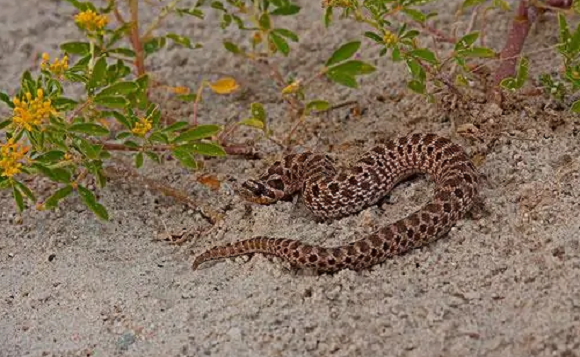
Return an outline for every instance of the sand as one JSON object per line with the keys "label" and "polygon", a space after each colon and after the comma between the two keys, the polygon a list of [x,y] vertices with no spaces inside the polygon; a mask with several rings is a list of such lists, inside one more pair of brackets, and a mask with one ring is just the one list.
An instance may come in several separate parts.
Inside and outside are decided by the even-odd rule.
{"label": "sand", "polygon": [[[314,148],[347,160],[389,138],[413,132],[432,131],[453,138],[471,153],[482,152],[480,170],[485,179],[481,194],[486,205],[483,214],[466,217],[446,237],[433,244],[359,273],[350,270],[323,276],[291,271],[279,260],[258,255],[206,264],[198,271],[190,270],[193,257],[212,246],[258,235],[289,237],[328,246],[349,242],[402,217],[426,203],[434,187],[424,178],[399,185],[385,202],[346,219],[318,224],[300,201],[261,206],[246,203],[232,193],[233,184],[255,176],[282,154],[279,147],[264,139],[255,145],[265,158],[256,160],[234,157],[204,160],[203,171],[187,171],[171,160],[161,168],[147,160],[140,174],[184,191],[193,200],[223,216],[213,228],[199,212],[137,182],[113,180],[98,195],[111,214],[110,222],[99,221],[73,196],[53,212],[30,210],[19,221],[9,192],[0,192],[0,356],[457,356],[580,356],[580,162],[580,119],[543,97],[513,100],[503,111],[489,104],[468,104],[456,108],[433,105],[405,91],[405,68],[377,57],[376,51],[365,45],[359,56],[376,64],[378,72],[361,80],[361,87],[355,91],[323,81],[315,82],[308,96],[337,103],[356,99],[365,110],[361,116],[349,114],[348,107],[308,119],[297,132],[296,152]],[[199,114],[200,123],[221,123],[246,117],[250,102],[264,102],[274,134],[281,137],[294,125],[268,76],[222,49],[221,39],[237,40],[243,37],[236,30],[218,31],[214,15],[205,23],[189,18],[170,18],[161,30],[186,35],[205,45],[204,50],[190,50],[172,45],[146,61],[153,76],[170,84],[196,87],[202,78],[217,79],[224,73],[237,76],[244,89],[238,94],[224,97],[207,93]],[[20,2],[3,0],[0,21],[0,88],[13,95],[23,70],[36,68],[34,56],[44,51],[57,55],[57,44],[81,38],[71,18],[75,10],[66,2],[38,0]],[[301,35],[301,42],[277,63],[283,72],[303,77],[313,74],[339,44],[361,37],[366,28],[346,20],[325,31],[322,25],[319,2],[303,0],[300,21],[285,18],[281,23]],[[557,42],[557,27],[552,15],[533,29],[525,50],[550,47]],[[510,13],[490,12],[486,41],[499,50],[510,22]],[[480,143],[456,135],[452,125],[474,123],[493,138]],[[203,233],[178,246],[155,239],[161,235],[185,230]],[[461,1],[440,1],[441,28],[448,29],[456,20],[450,15]],[[531,57],[533,67],[546,71],[559,65],[557,57],[540,54]],[[191,117],[191,107],[170,101],[163,109],[177,119]],[[196,181],[200,176],[210,174],[222,181],[216,192]],[[53,188],[44,179],[30,184],[44,198]],[[242,144],[256,133],[243,129],[232,141]],[[462,16],[459,25],[464,30],[470,17]],[[143,9],[143,19],[151,18],[151,9]]]}

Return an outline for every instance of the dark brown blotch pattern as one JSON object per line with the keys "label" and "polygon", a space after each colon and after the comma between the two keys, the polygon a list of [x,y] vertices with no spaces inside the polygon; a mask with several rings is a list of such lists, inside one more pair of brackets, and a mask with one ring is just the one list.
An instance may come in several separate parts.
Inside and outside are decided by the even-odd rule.
{"label": "dark brown blotch pattern", "polygon": [[[327,248],[307,245],[295,240],[260,237],[212,248],[198,256],[193,263],[194,269],[206,261],[256,252],[281,256],[298,268],[310,266],[321,272],[333,272],[345,268],[364,269],[396,254],[400,254],[436,239],[450,228],[469,208],[477,192],[478,175],[475,167],[461,148],[445,138],[432,134],[413,134],[375,147],[354,166],[349,169],[337,171],[328,155],[307,153],[287,155],[282,161],[276,161],[256,183],[251,194],[262,195],[275,199],[280,199],[272,196],[273,190],[284,190],[285,194],[295,189],[304,188],[306,205],[322,218],[334,218],[350,214],[361,207],[359,200],[370,200],[369,196],[378,197],[379,192],[372,192],[376,188],[390,188],[400,178],[416,172],[426,173],[436,181],[436,190],[432,201],[415,214],[381,228],[365,238],[341,247]],[[285,185],[289,185],[290,189],[285,190]]]}

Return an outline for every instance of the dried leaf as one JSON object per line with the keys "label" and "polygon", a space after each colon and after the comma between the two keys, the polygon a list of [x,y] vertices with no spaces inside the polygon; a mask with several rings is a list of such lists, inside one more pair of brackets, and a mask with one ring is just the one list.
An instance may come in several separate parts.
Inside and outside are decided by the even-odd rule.
{"label": "dried leaf", "polygon": [[229,77],[224,77],[212,83],[209,83],[209,85],[212,90],[213,91],[218,94],[229,94],[233,92],[239,88],[239,86],[233,78]]}
{"label": "dried leaf", "polygon": [[203,175],[199,177],[198,176],[197,181],[207,187],[213,191],[216,191],[220,189],[221,183],[216,176],[212,175]]}

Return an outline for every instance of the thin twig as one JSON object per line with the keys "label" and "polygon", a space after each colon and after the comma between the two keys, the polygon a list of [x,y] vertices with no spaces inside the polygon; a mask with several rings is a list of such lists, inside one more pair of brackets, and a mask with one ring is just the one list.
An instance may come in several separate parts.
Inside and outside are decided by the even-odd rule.
{"label": "thin twig", "polygon": [[[172,197],[178,201],[185,204],[191,208],[196,210],[206,220],[213,225],[221,218],[219,213],[201,205],[191,199],[188,193],[148,178],[141,175],[123,162],[117,161],[122,165],[122,169],[109,166],[105,168],[105,173],[108,178],[117,179],[122,179],[126,182],[135,183],[139,182],[167,196]],[[131,178],[131,180],[127,180],[127,176]]]}
{"label": "thin twig", "polygon": [[163,8],[160,13],[150,25],[145,32],[141,39],[142,42],[146,42],[152,38],[153,31],[159,27],[162,22],[177,5],[181,0],[174,0]]}
{"label": "thin twig", "polygon": [[228,155],[234,155],[243,156],[249,159],[259,159],[263,156],[252,146],[240,145],[231,145],[227,146],[222,146]]}
{"label": "thin twig", "polygon": [[[471,33],[475,25],[477,18],[479,12],[480,6],[477,6],[473,9],[468,26],[465,32],[467,34]],[[454,62],[451,68],[449,73],[449,77],[453,77],[456,71],[458,66],[457,62]]]}
{"label": "thin twig", "polygon": [[325,113],[332,111],[349,106],[353,105],[357,105],[359,104],[357,100],[349,100],[351,101],[347,101],[331,106],[328,108],[314,112],[313,114],[319,115]]}

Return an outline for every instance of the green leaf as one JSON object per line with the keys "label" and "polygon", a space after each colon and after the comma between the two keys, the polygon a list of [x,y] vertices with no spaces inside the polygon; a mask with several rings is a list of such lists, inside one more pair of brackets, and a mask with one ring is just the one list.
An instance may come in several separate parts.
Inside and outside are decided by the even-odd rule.
{"label": "green leaf", "polygon": [[241,49],[238,46],[231,42],[225,41],[224,40],[223,44],[226,50],[227,50],[232,53],[237,54],[238,54],[242,53]]}
{"label": "green leaf", "polygon": [[132,125],[128,118],[126,118],[123,114],[116,111],[108,111],[106,112],[102,112],[101,114],[105,117],[111,116],[113,117],[121,124],[126,128],[130,130],[132,129]]}
{"label": "green leaf", "polygon": [[358,60],[352,60],[345,62],[330,68],[327,73],[343,73],[351,76],[362,75],[373,73],[376,69],[374,66]]}
{"label": "green leaf", "polygon": [[88,89],[94,89],[107,84],[107,62],[105,58],[101,57],[96,62],[91,75],[90,79],[88,83]]}
{"label": "green leaf", "polygon": [[[179,35],[173,33],[170,33],[165,36],[178,44],[188,48],[194,48],[191,43],[191,40],[187,37]],[[197,45],[194,47],[198,48],[202,46],[201,45]]]}
{"label": "green leaf", "polygon": [[98,136],[106,136],[110,133],[108,129],[100,125],[93,123],[77,123],[69,126],[68,130],[74,132],[81,133]]}
{"label": "green leaf", "polygon": [[144,153],[153,161],[159,164],[161,164],[161,161],[160,156],[153,152],[148,152],[150,151]]}
{"label": "green leaf", "polygon": [[[578,53],[580,49],[580,24],[579,24],[574,32],[571,36],[570,40],[568,44],[568,52],[572,55],[576,56]],[[579,3],[579,1],[575,1],[574,3]]]}
{"label": "green leaf", "polygon": [[361,41],[354,41],[345,44],[338,48],[327,61],[325,65],[327,67],[346,60],[352,57],[359,49],[361,45]]}
{"label": "green leaf", "polygon": [[17,205],[18,211],[21,212],[24,210],[24,203],[22,194],[18,189],[16,185],[14,185],[12,186],[13,190],[13,196]]}
{"label": "green leaf", "polygon": [[364,36],[376,42],[377,43],[381,44],[384,42],[382,37],[375,33],[367,31],[367,32],[364,33]]}
{"label": "green leaf", "polygon": [[46,152],[34,157],[34,161],[50,164],[58,162],[64,159],[65,152],[57,150],[52,150],[47,152]]}
{"label": "green leaf", "polygon": [[182,165],[188,168],[193,168],[193,169],[197,168],[197,164],[191,153],[186,150],[179,148],[181,147],[176,147],[172,152],[175,158],[179,160]]}
{"label": "green leaf", "polygon": [[466,49],[458,51],[457,55],[462,57],[487,58],[491,58],[496,57],[496,53],[491,49],[483,47],[474,47],[472,48]]}
{"label": "green leaf", "polygon": [[414,9],[408,8],[404,8],[403,7],[402,12],[408,15],[414,20],[420,23],[424,23],[426,19],[426,16],[420,11]]}
{"label": "green leaf", "polygon": [[176,122],[162,129],[162,132],[169,133],[173,132],[178,131],[185,128],[189,126],[189,123],[185,121],[178,121],[180,122]]}
{"label": "green leaf", "polygon": [[9,94],[3,93],[5,92],[0,91],[0,101],[1,101],[8,105],[9,108],[14,108],[14,105],[12,101],[8,95]]}
{"label": "green leaf", "polygon": [[274,32],[270,32],[270,38],[271,40],[279,51],[286,56],[289,54],[290,50],[288,43],[285,39]]}
{"label": "green leaf", "polygon": [[184,8],[179,8],[175,9],[176,13],[179,15],[188,15],[196,17],[200,19],[204,19],[204,15],[203,12],[195,7],[193,7],[188,9]]}
{"label": "green leaf", "polygon": [[462,9],[467,9],[465,8],[471,7],[482,4],[483,3],[487,1],[488,0],[465,0],[462,5]]}
{"label": "green leaf", "polygon": [[107,70],[107,82],[110,83],[114,83],[123,78],[127,76],[131,73],[131,69],[127,66],[120,60],[116,60],[118,61],[114,64],[110,65]]}
{"label": "green leaf", "polygon": [[422,82],[424,82],[426,78],[426,75],[425,71],[418,61],[412,58],[408,58],[406,62],[407,66],[413,77],[413,78],[418,79]]}
{"label": "green leaf", "polygon": [[75,144],[78,150],[89,159],[98,159],[101,151],[102,150],[102,146],[97,144],[93,144],[83,138],[79,137],[75,137]]}
{"label": "green leaf", "polygon": [[130,140],[127,140],[122,144],[129,148],[136,149],[137,149],[141,146],[135,142]]}
{"label": "green leaf", "polygon": [[107,53],[112,54],[119,54],[128,57],[132,58],[136,57],[136,53],[132,50],[128,48],[115,48],[107,51]]}
{"label": "green leaf", "polygon": [[226,153],[223,148],[219,145],[215,143],[211,143],[195,142],[197,143],[192,143],[180,146],[179,148],[189,152],[193,152],[207,156],[226,156]]}
{"label": "green leaf", "polygon": [[569,38],[570,38],[570,30],[568,29],[568,25],[566,22],[566,18],[562,13],[558,13],[558,24],[560,28],[560,42],[564,48],[565,48]]}
{"label": "green leaf", "polygon": [[270,30],[271,28],[271,22],[270,17],[268,13],[264,13],[260,16],[259,20],[260,28],[263,30]]}
{"label": "green leaf", "polygon": [[117,82],[102,89],[95,97],[106,96],[111,96],[126,95],[134,92],[140,88],[133,82]]}
{"label": "green leaf", "polygon": [[153,142],[159,142],[165,144],[169,144],[169,140],[168,136],[164,133],[160,132],[154,132],[149,136],[149,140]]}
{"label": "green leaf", "polygon": [[109,216],[104,206],[97,202],[95,195],[90,190],[79,184],[77,190],[81,199],[90,210],[99,218],[104,220],[108,220]]}
{"label": "green leaf", "polygon": [[76,8],[80,11],[84,11],[91,10],[96,12],[97,10],[94,5],[90,2],[81,2],[77,0],[65,0],[70,3]]}
{"label": "green leaf", "polygon": [[136,168],[141,168],[143,164],[143,158],[144,160],[143,154],[144,153],[140,152],[135,156],[135,164]]}
{"label": "green leaf", "polygon": [[117,109],[121,109],[125,107],[128,103],[127,101],[124,97],[116,96],[98,96],[94,98],[94,103],[102,105],[109,108]]}
{"label": "green leaf", "polygon": [[213,136],[221,130],[221,126],[217,125],[200,125],[196,127],[181,134],[173,140],[173,143],[190,142],[188,141],[197,140]]}
{"label": "green leaf", "polygon": [[59,111],[65,111],[74,109],[78,103],[78,102],[72,99],[64,97],[59,97],[54,99],[53,98],[52,103],[54,108]]}
{"label": "green leaf", "polygon": [[431,51],[427,49],[417,49],[412,51],[411,52],[410,50],[409,55],[415,58],[421,59],[426,61],[432,64],[437,64],[438,62],[434,53]]}
{"label": "green leaf", "polygon": [[71,185],[68,185],[58,190],[45,201],[44,204],[45,208],[50,209],[55,207],[58,205],[59,201],[65,198],[73,192],[73,189]]}
{"label": "green leaf", "polygon": [[273,10],[270,14],[276,16],[287,16],[296,14],[300,11],[301,7],[293,4],[288,4],[287,6],[277,8],[277,9]]}
{"label": "green leaf", "polygon": [[226,12],[228,12],[227,11],[224,6],[222,2],[220,1],[213,1],[211,4],[211,6],[212,8]]}
{"label": "green leaf", "polygon": [[401,61],[403,59],[401,55],[400,49],[398,47],[394,47],[392,53],[392,60],[395,62]]}
{"label": "green leaf", "polygon": [[166,45],[166,41],[165,37],[155,37],[157,38],[153,38],[146,42],[143,45],[145,53],[148,55],[154,53],[158,51]]}
{"label": "green leaf", "polygon": [[331,25],[333,18],[333,7],[327,7],[325,11],[324,18],[325,29],[326,28],[327,28]]}
{"label": "green leaf", "polygon": [[515,79],[512,77],[505,78],[500,82],[500,86],[507,89],[512,90],[516,90],[521,88],[525,83],[528,77],[529,63],[526,57],[521,57],[519,63]]}
{"label": "green leaf", "polygon": [[327,78],[328,78],[334,82],[351,88],[358,88],[358,85],[354,76],[346,73],[340,72],[327,72],[326,74]]}
{"label": "green leaf", "polygon": [[32,191],[25,185],[22,183],[18,181],[14,180],[13,182],[15,186],[17,186],[19,190],[23,193],[33,202],[37,201],[36,200],[36,198]]}
{"label": "green leaf", "polygon": [[425,83],[417,80],[411,80],[408,84],[408,88],[417,93],[421,94],[425,94],[426,87]]}
{"label": "green leaf", "polygon": [[255,102],[251,104],[250,109],[250,110],[252,117],[264,123],[266,122],[267,118],[267,114],[262,104],[260,103]]}
{"label": "green leaf", "polygon": [[279,35],[287,38],[294,42],[298,42],[300,40],[299,39],[298,35],[291,31],[286,29],[278,28],[280,29],[274,29],[273,32]]}
{"label": "green leaf", "polygon": [[328,110],[329,107],[330,109],[330,103],[326,101],[320,100],[315,100],[310,102],[306,105],[306,109],[308,110],[312,110],[313,109],[317,111],[323,111]]}
{"label": "green leaf", "polygon": [[464,36],[456,43],[455,47],[455,51],[466,49],[472,46],[479,36],[479,32],[477,31],[468,34]]}
{"label": "green leaf", "polygon": [[153,127],[153,128],[157,128],[158,127],[161,116],[161,111],[159,110],[157,105],[153,104],[151,104],[147,110],[146,115],[146,117],[150,119],[152,121]]}
{"label": "green leaf", "polygon": [[42,173],[44,175],[51,179],[52,181],[64,183],[69,183],[71,178],[70,172],[62,168],[55,168],[51,169],[39,163],[32,163],[31,168]]}
{"label": "green leaf", "polygon": [[1,122],[0,123],[0,130],[4,129],[5,128],[12,123],[12,120],[10,119],[6,119],[8,120],[5,120]]}
{"label": "green leaf", "polygon": [[570,110],[573,112],[579,113],[580,111],[580,99],[578,100],[576,100],[571,106]]}
{"label": "green leaf", "polygon": [[60,49],[64,52],[70,54],[78,55],[83,56],[90,54],[90,44],[87,42],[67,42],[69,43],[64,43],[60,45]]}
{"label": "green leaf", "polygon": [[262,121],[255,118],[248,118],[239,122],[240,125],[242,125],[257,128],[262,130],[265,129],[265,125]]}

